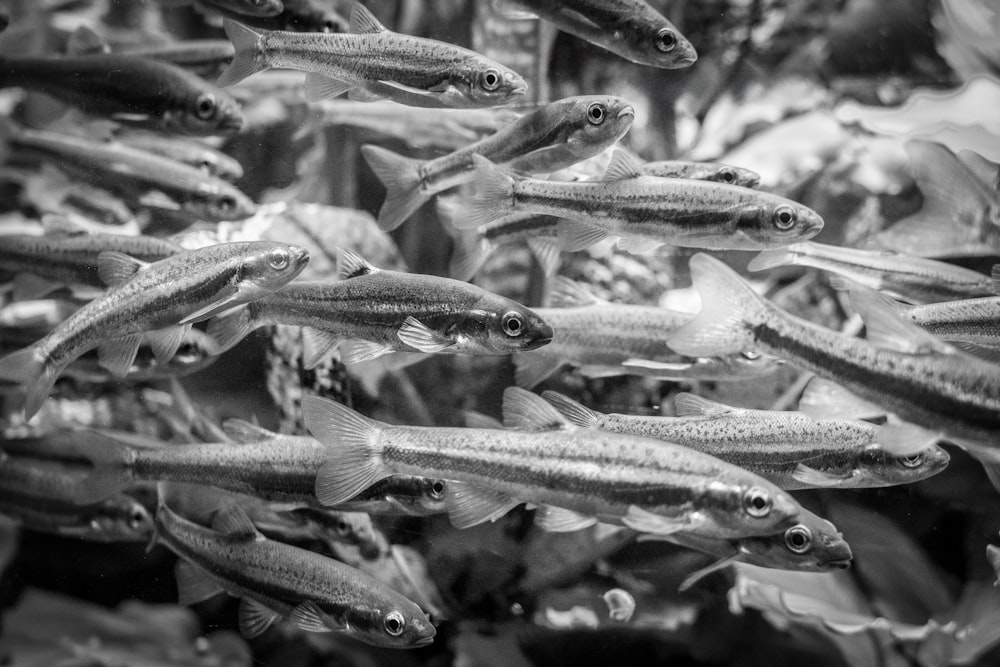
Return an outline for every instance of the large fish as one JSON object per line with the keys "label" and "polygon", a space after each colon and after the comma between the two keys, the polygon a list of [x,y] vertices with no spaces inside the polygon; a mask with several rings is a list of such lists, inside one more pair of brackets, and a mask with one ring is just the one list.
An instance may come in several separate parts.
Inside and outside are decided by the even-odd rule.
{"label": "large fish", "polygon": [[873,488],[916,482],[941,472],[950,461],[947,452],[905,426],[879,426],[859,420],[815,420],[803,413],[754,410],[730,407],[688,394],[680,394],[676,400],[678,417],[668,417],[599,413],[555,392],[547,391],[541,395],[570,421],[579,426],[648,437],[696,449],[760,475],[786,490],[813,488]]}
{"label": "large fish", "polygon": [[99,273],[111,287],[103,296],[88,303],[36,344],[0,359],[0,376],[27,386],[26,417],[30,418],[38,411],[58,377],[68,364],[90,349],[97,347],[105,367],[119,375],[125,375],[132,363],[144,334],[153,337],[153,348],[157,358],[166,361],[175,353],[190,325],[274,291],[298,275],[308,262],[308,251],[298,246],[264,241],[222,244],[183,252],[149,265],[121,253],[105,252],[98,257]]}
{"label": "large fish", "polygon": [[277,66],[306,71],[306,98],[312,100],[329,98],[359,87],[366,99],[385,97],[410,104],[453,107],[476,107],[501,105],[523,95],[527,89],[524,80],[513,71],[472,51],[439,41],[399,34],[387,30],[359,2],[352,8],[350,33],[334,34],[255,31],[234,21],[225,21],[225,28],[236,49],[234,60],[218,81],[218,86],[232,85],[256,72]]}
{"label": "large fish", "polygon": [[390,648],[412,648],[432,643],[435,632],[426,615],[416,604],[375,579],[349,566],[307,550],[267,539],[257,529],[243,510],[234,504],[218,512],[211,530],[176,515],[164,504],[162,496],[156,515],[157,540],[181,557],[176,570],[181,604],[191,604],[224,592],[242,598],[239,612],[240,628],[246,637],[256,637],[281,618],[301,629],[310,632],[341,632],[367,643]]}
{"label": "large fish", "polygon": [[550,299],[553,307],[535,309],[538,314],[553,327],[554,335],[549,344],[536,350],[515,353],[513,359],[517,384],[525,388],[532,388],[566,364],[577,365],[584,376],[603,377],[629,374],[636,365],[657,368],[661,375],[677,378],[700,379],[738,379],[765,374],[777,367],[771,360],[760,355],[731,355],[721,358],[688,358],[677,354],[666,343],[668,335],[692,319],[693,315],[658,307],[612,303],[598,298],[582,285],[560,276],[554,281]]}
{"label": "large fish", "polygon": [[898,315],[893,307],[885,304],[873,292],[857,291],[852,301],[866,322],[866,340],[849,337],[816,325],[785,312],[756,293],[746,281],[719,260],[701,253],[690,259],[694,284],[702,297],[703,308],[696,318],[669,337],[669,345],[680,353],[694,355],[720,354],[751,348],[783,358],[801,368],[838,383],[855,394],[898,415],[902,419],[961,440],[968,439],[992,448],[1000,431],[1000,368],[959,352]]}
{"label": "large fish", "polygon": [[41,91],[88,113],[109,118],[115,121],[194,135],[228,134],[237,132],[243,125],[243,117],[239,105],[228,93],[179,67],[143,58],[116,54],[57,57],[5,57],[0,60],[0,87],[16,86]]}
{"label": "large fish", "polygon": [[376,481],[392,474],[410,474],[447,479],[446,502],[453,525],[465,527],[499,518],[522,501],[541,507],[534,520],[545,530],[566,531],[586,527],[598,521],[613,521],[644,532],[665,533],[690,532],[705,536],[735,538],[776,533],[795,523],[799,507],[791,496],[757,476],[696,451],[644,438],[576,428],[542,399],[522,389],[508,388],[504,395],[505,423],[513,429],[390,426],[363,416],[338,403],[314,396],[303,397],[303,418],[310,431],[329,448],[330,460],[317,477],[316,492],[321,502],[335,504],[349,498]]}
{"label": "large fish", "polygon": [[[926,303],[990,295],[994,294],[991,278],[976,271],[935,260],[883,251],[865,250],[807,242],[764,251],[749,263],[748,270],[757,271],[782,266],[807,266],[830,272],[874,290],[879,290],[912,303]],[[842,286],[839,281],[834,281],[835,286]]]}
{"label": "large fish", "polygon": [[581,224],[578,229],[565,231],[566,244],[585,248],[610,236],[619,236],[619,246],[630,252],[648,252],[662,245],[724,249],[765,249],[804,240],[816,235],[823,227],[823,219],[807,207],[779,196],[747,188],[703,181],[643,176],[640,165],[624,151],[616,151],[602,181],[582,182],[551,182],[522,177],[503,171],[481,156],[473,156],[476,167],[476,193],[455,215],[455,224],[463,228],[475,228],[516,213],[546,214],[572,219]]}
{"label": "large fish", "polygon": [[696,62],[697,54],[693,46],[670,21],[643,0],[493,0],[500,10],[512,9],[540,17],[552,23],[562,30],[603,48],[632,62],[661,68],[672,69],[688,67]]}
{"label": "large fish", "polygon": [[220,317],[210,323],[209,332],[224,350],[230,348],[257,327],[278,323],[304,327],[304,365],[313,369],[332,350],[338,346],[345,362],[352,363],[372,359],[393,352],[455,353],[496,355],[537,348],[550,342],[553,329],[531,310],[511,300],[466,283],[436,276],[403,273],[377,269],[350,251],[340,250],[338,254],[338,282],[297,282],[245,309]]}
{"label": "large fish", "polygon": [[420,160],[401,156],[381,147],[368,145],[362,147],[362,152],[369,165],[387,188],[386,199],[379,213],[379,226],[387,231],[396,228],[433,195],[472,180],[474,176],[472,155],[481,155],[493,162],[518,172],[547,173],[563,169],[598,154],[617,141],[629,130],[634,116],[634,109],[625,99],[612,96],[578,96],[552,102],[524,115],[497,132],[450,154],[431,160]]}

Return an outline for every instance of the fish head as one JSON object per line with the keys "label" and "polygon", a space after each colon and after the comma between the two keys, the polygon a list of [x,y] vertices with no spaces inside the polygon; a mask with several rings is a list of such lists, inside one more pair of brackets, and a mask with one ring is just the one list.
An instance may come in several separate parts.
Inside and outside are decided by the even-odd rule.
{"label": "fish head", "polygon": [[849,545],[833,524],[803,508],[800,513],[795,524],[778,533],[771,535],[740,540],[739,545],[742,561],[763,567],[804,571],[823,571],[847,568],[852,558],[852,553]]}
{"label": "fish head", "polygon": [[787,245],[810,239],[823,229],[824,223],[822,217],[807,207],[790,200],[773,195],[751,191],[760,195],[751,197],[748,203],[737,214],[734,236],[742,237],[741,249],[765,249]]}
{"label": "fish head", "polygon": [[538,314],[517,302],[490,294],[481,299],[478,307],[467,311],[451,327],[448,333],[456,343],[454,351],[475,354],[507,354],[515,352],[532,350],[551,342],[555,331]]}
{"label": "fish head", "polygon": [[675,26],[658,12],[648,7],[646,11],[622,10],[612,30],[606,31],[604,38],[595,30],[588,39],[635,63],[666,69],[678,69],[691,66],[698,60],[697,52],[693,46]]}
{"label": "fish head", "polygon": [[885,486],[910,483],[928,478],[944,470],[950,462],[950,455],[939,445],[934,444],[907,456],[895,456],[887,452],[877,445],[870,446],[863,452],[859,467],[866,484],[872,486]]}
{"label": "fish head", "polygon": [[215,222],[241,220],[245,219],[255,214],[257,209],[256,204],[247,196],[236,188],[216,180],[207,178],[199,185],[198,192],[185,205],[189,210],[203,220]]}
{"label": "fish head", "polygon": [[521,76],[509,68],[494,62],[479,63],[473,58],[473,64],[453,79],[453,86],[458,89],[465,99],[463,106],[476,107],[488,107],[502,105],[524,96],[527,90],[527,84]]}
{"label": "fish head", "polygon": [[242,128],[245,120],[240,106],[232,96],[219,88],[202,86],[185,100],[182,111],[164,117],[164,122],[168,129],[181,133],[200,136],[220,134],[234,134]]}
{"label": "fish head", "polygon": [[432,644],[436,631],[427,614],[416,604],[399,594],[384,594],[371,601],[367,609],[356,608],[347,614],[348,627],[356,634],[361,635],[366,643],[389,648],[413,648]]}
{"label": "fish head", "polygon": [[91,519],[91,527],[94,539],[113,541],[125,540],[134,541],[146,541],[154,533],[154,524],[153,519],[147,509],[138,501],[130,496],[120,494],[98,504],[102,511],[100,515]]}
{"label": "fish head", "polygon": [[629,131],[635,116],[635,108],[626,100],[617,96],[601,95],[572,97],[566,100],[568,108],[561,114],[563,126],[565,130],[565,142],[575,158],[581,160],[594,156],[621,139]]}
{"label": "fish head", "polygon": [[727,518],[732,520],[732,528],[737,531],[745,531],[743,535],[766,535],[782,531],[798,522],[798,517],[804,510],[791,495],[770,482],[757,478],[751,482],[740,485],[740,496],[737,500],[739,506],[734,515]]}
{"label": "fish head", "polygon": [[416,504],[425,512],[429,514],[443,513],[446,511],[445,498],[447,484],[446,480],[426,478],[422,480],[422,491]]}
{"label": "fish head", "polygon": [[240,290],[246,293],[247,300],[253,300],[278,289],[289,282],[302,272],[309,260],[309,250],[299,246],[277,242],[265,241],[247,242],[240,269],[236,279]]}
{"label": "fish head", "polygon": [[760,175],[752,170],[725,164],[715,164],[706,176],[706,180],[749,188],[755,188],[760,183]]}

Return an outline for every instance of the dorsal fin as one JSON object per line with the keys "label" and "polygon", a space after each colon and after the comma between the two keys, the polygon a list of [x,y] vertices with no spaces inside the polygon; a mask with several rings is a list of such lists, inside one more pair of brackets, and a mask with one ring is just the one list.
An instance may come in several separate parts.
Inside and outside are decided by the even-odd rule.
{"label": "dorsal fin", "polygon": [[531,431],[541,431],[572,428],[572,424],[567,420],[553,407],[540,397],[526,390],[516,387],[508,387],[503,393],[503,414],[505,427]]}
{"label": "dorsal fin", "polygon": [[245,511],[239,505],[229,504],[216,513],[212,522],[212,528],[217,531],[229,536],[257,539],[264,539]]}
{"label": "dorsal fin", "polygon": [[280,435],[243,419],[233,418],[223,421],[222,428],[226,435],[235,441],[244,443],[259,442],[276,439]]}
{"label": "dorsal fin", "polygon": [[86,25],[80,25],[77,29],[73,31],[67,41],[66,50],[67,55],[89,55],[106,53],[110,53],[111,50],[106,40],[96,33],[93,29]]}
{"label": "dorsal fin", "polygon": [[678,417],[696,416],[715,417],[734,412],[739,409],[709,400],[686,392],[681,392],[675,398],[675,410]]}
{"label": "dorsal fin", "polygon": [[351,10],[349,29],[350,33],[369,33],[386,32],[387,30],[364,5],[359,2],[355,2]]}
{"label": "dorsal fin", "polygon": [[102,251],[98,257],[98,274],[102,281],[113,287],[121,284],[127,281],[148,264],[123,253],[115,251]]}
{"label": "dorsal fin", "polygon": [[891,300],[874,291],[856,285],[851,288],[851,301],[866,325],[866,338],[875,345],[913,354],[925,354],[933,352],[945,354],[954,353],[956,350],[911,321],[905,319],[899,314],[898,309]]}
{"label": "dorsal fin", "polygon": [[344,280],[373,273],[379,270],[359,255],[348,249],[341,248],[337,250],[338,279]]}
{"label": "dorsal fin", "polygon": [[550,296],[550,302],[553,307],[575,307],[595,304],[606,303],[591,293],[586,287],[579,283],[563,276],[557,276],[553,281],[552,290]]}
{"label": "dorsal fin", "polygon": [[613,154],[612,158],[603,176],[603,181],[612,181],[635,178],[642,175],[640,164],[627,152],[620,149],[616,149]]}

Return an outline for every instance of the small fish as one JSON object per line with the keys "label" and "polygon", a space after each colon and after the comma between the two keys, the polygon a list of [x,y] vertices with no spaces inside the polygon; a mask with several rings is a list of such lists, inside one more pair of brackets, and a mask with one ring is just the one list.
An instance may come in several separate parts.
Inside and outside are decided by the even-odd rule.
{"label": "small fish", "polygon": [[[44,453],[36,456],[34,452],[18,452],[17,447],[22,443],[17,440],[4,440],[4,449],[0,456],[0,488],[5,492],[22,496],[48,500],[55,502],[73,503],[77,496],[79,485],[86,474],[76,463],[44,458]],[[29,443],[36,444],[33,438]]]}
{"label": "small fish", "polygon": [[536,350],[514,353],[513,360],[517,385],[526,388],[533,387],[567,364],[580,367],[582,374],[593,378],[629,374],[634,367],[656,368],[658,374],[691,378],[701,377],[700,372],[725,378],[738,368],[743,369],[742,376],[767,373],[773,366],[769,360],[759,356],[753,359],[737,355],[742,361],[721,364],[713,359],[693,359],[680,356],[666,344],[667,336],[692,319],[693,315],[653,306],[615,304],[598,298],[580,284],[560,276],[555,279],[550,297],[552,307],[535,309],[538,314],[553,327],[554,334],[550,344]]}
{"label": "small fish", "polygon": [[679,394],[676,400],[678,417],[666,417],[599,413],[555,392],[547,391],[541,395],[570,421],[578,426],[653,438],[704,452],[757,474],[786,490],[813,488],[873,488],[916,482],[943,471],[950,459],[946,451],[906,426],[879,426],[859,420],[815,420],[800,412],[782,412],[735,408],[685,393]]}
{"label": "small fish", "polygon": [[0,144],[7,152],[24,153],[50,161],[60,169],[92,183],[100,185],[128,198],[136,204],[184,211],[209,222],[244,219],[256,213],[256,205],[242,192],[226,181],[206,175],[202,170],[116,141],[100,141],[48,131],[13,127],[10,123],[0,122]]}
{"label": "small fish", "polygon": [[[982,356],[986,350],[1000,352],[1000,296],[977,298],[914,306],[910,307],[900,306],[898,313],[935,336],[977,356]],[[996,355],[986,354],[986,358],[995,359]],[[1000,278],[1000,272],[995,270],[994,275]]]}
{"label": "small fish", "polygon": [[669,69],[686,68],[697,62],[697,54],[694,48],[675,26],[644,0],[514,0],[503,0],[499,3],[501,10],[512,9],[540,17],[552,23],[562,30],[603,48],[634,63]]}
{"label": "small fish", "polygon": [[363,642],[388,648],[412,648],[432,643],[435,632],[426,615],[416,604],[373,578],[335,560],[310,551],[267,539],[257,529],[239,506],[232,505],[217,513],[211,530],[172,513],[161,497],[155,519],[157,540],[180,556],[176,570],[181,605],[191,604],[224,592],[242,598],[239,611],[240,629],[247,638],[258,636],[281,618],[308,632],[342,632]]}
{"label": "small fish", "polygon": [[97,356],[84,355],[68,365],[62,374],[78,381],[96,384],[152,382],[181,378],[209,367],[217,360],[220,353],[214,340],[200,329],[192,328],[183,335],[176,352],[169,360],[163,361],[157,359],[153,347],[153,339],[146,335],[143,336],[136,357],[123,376],[116,376],[103,366]]}
{"label": "small fish", "polygon": [[387,188],[386,199],[379,213],[379,227],[388,231],[396,228],[434,195],[472,180],[474,176],[471,156],[479,155],[516,172],[547,173],[565,168],[598,154],[617,141],[629,130],[634,116],[634,108],[622,98],[611,96],[578,96],[552,102],[522,116],[506,127],[493,134],[450,154],[431,160],[421,160],[404,157],[378,146],[367,145],[362,147],[362,152],[369,165]]}
{"label": "small fish", "polygon": [[799,507],[793,498],[765,480],[710,456],[648,439],[574,427],[542,399],[522,389],[507,388],[504,397],[505,429],[392,426],[369,419],[338,403],[315,396],[304,396],[302,406],[305,425],[328,449],[330,460],[317,477],[316,494],[322,503],[336,504],[354,496],[358,491],[391,474],[410,474],[447,479],[446,500],[451,522],[460,529],[498,518],[523,501],[537,505],[536,524],[549,531],[570,531],[590,526],[599,520],[619,523],[640,531],[659,533],[690,532],[702,535],[734,538],[775,533],[794,523]]}
{"label": "small fish", "polygon": [[750,188],[755,188],[760,183],[760,175],[751,170],[721,163],[678,160],[665,160],[667,161],[649,162],[641,165],[641,172],[645,175],[666,178],[676,178],[708,181]]}
{"label": "small fish", "polygon": [[300,273],[308,261],[308,251],[298,246],[263,241],[223,244],[182,252],[149,265],[119,253],[105,252],[98,256],[99,273],[111,287],[104,295],[84,306],[38,343],[0,359],[0,377],[27,385],[26,417],[30,418],[39,410],[57,378],[68,364],[88,350],[98,347],[103,365],[117,375],[124,375],[131,365],[144,334],[153,336],[153,349],[158,359],[165,361],[174,355],[190,325],[274,291]]}
{"label": "small fish", "polygon": [[197,3],[209,9],[219,9],[245,16],[260,17],[271,17],[279,15],[284,9],[283,0],[197,0]]}
{"label": "small fish", "polygon": [[220,349],[229,349],[257,327],[276,323],[304,326],[304,366],[313,369],[332,349],[339,348],[344,363],[356,363],[399,351],[496,355],[534,348],[547,344],[553,336],[552,328],[532,311],[515,302],[466,283],[436,276],[403,273],[377,269],[355,254],[342,249],[338,252],[338,282],[297,282],[248,308],[214,319],[207,332],[218,341]]}
{"label": "small fish", "polygon": [[517,176],[503,171],[481,156],[472,156],[476,167],[476,195],[460,209],[455,219],[461,228],[474,228],[516,213],[545,214],[574,219],[581,224],[576,232],[566,231],[567,243],[579,248],[592,245],[610,236],[619,236],[619,247],[633,253],[649,252],[663,245],[725,249],[764,249],[807,239],[819,233],[823,226],[823,219],[811,210],[797,203],[769,193],[712,182],[643,176],[638,164],[625,151],[616,151],[601,182],[551,182]]}
{"label": "small fish", "polygon": [[3,57],[0,61],[0,87],[21,87],[43,92],[90,114],[106,117],[113,121],[195,135],[230,134],[237,132],[243,126],[243,117],[239,106],[228,93],[185,70],[167,63],[126,55],[102,54],[81,56]]}
{"label": "small fish", "polygon": [[288,31],[308,33],[330,33],[345,32],[348,28],[348,22],[338,13],[329,7],[329,3],[322,0],[282,0],[283,8],[277,15],[268,17],[250,16],[229,11],[217,5],[209,7],[198,1],[195,6],[205,12],[236,20],[251,27],[275,31]]}
{"label": "small fish", "polygon": [[447,484],[446,480],[404,475],[394,475],[377,482],[363,491],[353,498],[337,505],[338,509],[378,515],[421,516],[430,516],[447,512],[445,500]]}
{"label": "small fish", "polygon": [[[805,266],[824,270],[874,290],[878,290],[912,303],[928,303],[995,294],[991,278],[978,272],[931,259],[883,251],[865,250],[807,242],[764,251],[750,262],[748,270],[757,271],[783,266]],[[839,280],[830,280],[834,287],[847,289],[849,285]]]}
{"label": "small fish", "polygon": [[898,315],[893,306],[885,304],[876,294],[859,290],[852,294],[852,301],[866,323],[866,340],[852,338],[793,316],[758,295],[737,273],[715,258],[700,253],[690,260],[694,285],[701,295],[703,308],[696,318],[669,337],[669,345],[680,353],[692,355],[722,354],[739,350],[754,349],[783,358],[801,368],[844,386],[851,392],[898,415],[902,419],[952,438],[973,440],[989,447],[996,445],[996,435],[1000,430],[1000,368],[959,352]]}
{"label": "small fish", "polygon": [[157,133],[134,130],[117,134],[116,139],[126,145],[175,160],[202,170],[211,175],[233,182],[243,178],[244,172],[242,165],[234,158],[219,150],[201,142],[174,136],[167,136]]}
{"label": "small fish", "polygon": [[335,541],[358,547],[363,558],[377,558],[388,550],[389,546],[384,536],[376,530],[369,515],[362,512],[346,512],[320,508],[307,507],[275,511],[273,522],[266,517],[251,516],[256,527],[268,537],[287,543],[319,541],[325,543]]}
{"label": "small fish", "polygon": [[69,502],[32,497],[0,488],[0,514],[10,517],[29,530],[98,542],[147,542],[153,533],[153,520],[144,506],[132,497],[121,494],[92,505],[82,506]]}
{"label": "small fish", "polygon": [[236,49],[234,60],[218,81],[219,86],[232,85],[256,72],[277,66],[306,71],[306,99],[313,100],[331,98],[370,83],[378,84],[377,88],[361,91],[367,97],[394,97],[397,89],[409,104],[426,98],[429,104],[456,107],[498,106],[524,95],[527,85],[519,75],[502,65],[473,52],[444,42],[394,33],[382,26],[362,4],[354,3],[351,15],[351,32],[342,34],[306,34],[272,31],[255,31],[234,21],[225,21],[224,26]]}

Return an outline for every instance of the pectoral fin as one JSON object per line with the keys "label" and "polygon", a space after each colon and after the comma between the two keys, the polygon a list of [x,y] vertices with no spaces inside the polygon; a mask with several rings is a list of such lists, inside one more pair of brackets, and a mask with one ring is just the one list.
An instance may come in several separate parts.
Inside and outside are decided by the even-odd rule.
{"label": "pectoral fin", "polygon": [[233,307],[240,304],[236,298],[239,293],[238,287],[227,285],[219,291],[215,300],[190,314],[179,322],[180,325],[195,323],[209,318]]}

